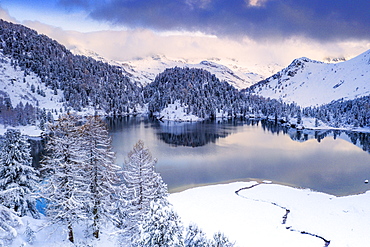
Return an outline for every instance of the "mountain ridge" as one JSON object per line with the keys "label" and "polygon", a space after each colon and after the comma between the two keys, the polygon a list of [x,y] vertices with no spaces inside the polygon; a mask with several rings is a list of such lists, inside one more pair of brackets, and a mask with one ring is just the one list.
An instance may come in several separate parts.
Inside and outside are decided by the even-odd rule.
{"label": "mountain ridge", "polygon": [[158,54],[126,61],[107,60],[98,54],[92,51],[75,47],[72,51],[75,54],[89,56],[99,61],[106,62],[113,65],[122,67],[130,78],[134,81],[140,82],[144,86],[154,81],[156,76],[167,68],[180,67],[194,68],[207,70],[211,73],[216,75],[219,79],[227,82],[231,85],[240,90],[250,86],[262,80],[267,76],[277,71],[283,67],[277,64],[263,65],[243,66],[233,59],[208,58],[200,59],[195,59],[173,58]]}
{"label": "mountain ridge", "polygon": [[280,99],[288,103],[294,102],[304,107],[309,106],[317,106],[329,103],[340,99],[349,100],[370,94],[370,50],[365,52],[347,61],[331,64],[312,60],[304,57],[296,59],[288,66],[277,73],[251,86],[247,91],[254,94],[268,98]]}

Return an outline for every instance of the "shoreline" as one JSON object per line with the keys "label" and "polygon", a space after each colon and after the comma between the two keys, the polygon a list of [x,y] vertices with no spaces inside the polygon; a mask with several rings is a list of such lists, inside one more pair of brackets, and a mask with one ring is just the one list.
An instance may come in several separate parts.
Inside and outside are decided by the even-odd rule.
{"label": "shoreline", "polygon": [[182,192],[192,189],[201,188],[211,186],[220,185],[224,185],[232,183],[243,182],[256,182],[259,184],[271,184],[280,185],[292,188],[294,189],[307,190],[314,192],[321,193],[337,197],[339,198],[344,197],[360,195],[365,194],[369,191],[370,191],[370,183],[368,190],[362,192],[351,194],[345,193],[347,194],[340,194],[336,195],[329,193],[321,191],[318,191],[311,188],[298,186],[293,184],[277,181],[269,179],[247,178],[244,178],[240,179],[234,179],[217,182],[206,183],[192,184],[181,186],[169,189],[169,194],[181,193]]}
{"label": "shoreline", "polygon": [[[362,133],[366,134],[370,133],[370,128],[366,127],[355,127],[351,126],[345,127],[333,127],[325,125],[316,127],[312,124],[314,122],[312,118],[307,118],[303,117],[302,121],[310,124],[303,124],[295,126],[294,122],[284,123],[277,122],[276,124],[280,125],[281,127],[285,127],[291,130],[302,131],[306,130],[313,131],[346,131]],[[20,129],[22,134],[31,137],[40,137],[43,131],[36,125],[30,125],[22,126],[24,125],[16,126],[6,126],[0,123],[0,135],[3,135],[8,128]],[[228,120],[231,118],[223,117],[218,117],[214,120],[208,119],[189,119],[181,121],[177,119],[164,119],[154,118],[158,120],[156,121],[162,122],[166,121],[176,123],[189,123],[189,124],[202,122],[203,121],[217,121]],[[270,118],[264,117],[257,118],[253,117],[244,117],[242,118],[236,117],[233,119],[242,119],[259,121],[266,120],[270,122],[275,122],[275,120]],[[149,117],[149,113],[134,113],[136,114],[131,114],[119,116],[116,116],[117,119],[124,117]],[[107,115],[100,117],[109,118],[114,118],[114,117]],[[81,114],[81,112],[76,112],[77,116]],[[89,116],[90,114],[86,115],[80,115],[84,117]],[[291,127],[292,123],[295,127]]]}

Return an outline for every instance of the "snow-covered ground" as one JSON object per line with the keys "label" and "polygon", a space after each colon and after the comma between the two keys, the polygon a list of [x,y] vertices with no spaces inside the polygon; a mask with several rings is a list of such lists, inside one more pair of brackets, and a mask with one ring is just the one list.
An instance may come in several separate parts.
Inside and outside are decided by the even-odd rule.
{"label": "snow-covered ground", "polygon": [[[188,105],[181,105],[180,101],[175,101],[174,104],[168,104],[168,106],[162,110],[157,114],[157,118],[161,120],[165,120],[183,122],[191,122],[202,121],[206,119],[204,119],[192,114],[188,114],[186,113]],[[228,116],[229,115],[221,110],[220,112],[217,112],[216,117],[219,118],[227,118]]]}
{"label": "snow-covered ground", "polygon": [[[347,127],[333,127],[326,124],[320,120],[318,120],[318,124],[316,127],[316,119],[311,117],[302,117],[302,124],[297,125],[297,129],[301,129],[303,128],[313,130],[337,130],[350,131],[366,133],[370,133],[370,128],[366,127],[355,127],[351,126]],[[292,118],[289,120],[290,124],[297,124],[297,118]]]}
{"label": "snow-covered ground", "polygon": [[192,222],[202,228],[210,238],[214,232],[221,231],[231,240],[236,241],[237,245],[241,247],[247,246],[302,247],[328,246],[333,247],[351,246],[355,247],[366,246],[370,243],[370,236],[369,232],[370,226],[370,191],[364,194],[343,197],[339,197],[312,191],[308,189],[299,189],[276,184],[251,182],[235,182],[237,183],[223,184],[194,188],[179,193],[171,194],[169,198],[185,224]]}
{"label": "snow-covered ground", "polygon": [[187,114],[186,111],[187,106],[181,106],[181,104],[177,100],[174,104],[170,104],[159,113],[157,117],[161,120],[179,121],[183,122],[192,121],[200,121],[204,120],[192,114]]}
{"label": "snow-covered ground", "polygon": [[39,127],[31,125],[23,126],[11,127],[0,124],[0,135],[4,135],[5,132],[10,128],[19,129],[22,135],[26,135],[32,137],[37,137],[41,135],[42,131]]}
{"label": "snow-covered ground", "polygon": [[[30,246],[39,247],[77,247],[75,246],[83,247],[87,246],[102,247],[107,247],[116,246],[117,236],[116,228],[110,227],[108,226],[102,230],[99,240],[91,240],[91,238],[86,238],[86,234],[83,230],[86,226],[82,225],[79,227],[74,225],[74,230],[75,244],[72,244],[67,238],[66,227],[58,224],[50,225],[45,217],[38,219],[34,219],[31,217],[26,216],[21,218],[21,225],[17,229],[17,236],[10,245],[5,245],[8,247],[32,247]],[[33,230],[27,232],[27,228]]]}

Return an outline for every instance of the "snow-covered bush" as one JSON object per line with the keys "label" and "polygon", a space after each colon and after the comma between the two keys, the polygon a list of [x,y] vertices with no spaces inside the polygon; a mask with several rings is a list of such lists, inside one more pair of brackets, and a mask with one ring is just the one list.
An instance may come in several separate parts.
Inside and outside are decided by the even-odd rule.
{"label": "snow-covered bush", "polygon": [[164,247],[180,247],[184,246],[183,239],[183,227],[181,223],[178,215],[173,211],[172,207],[168,203],[164,203],[159,200],[155,200],[150,203],[150,210],[144,218],[141,224],[141,231],[139,243],[139,246],[146,247],[155,247],[159,246]]}
{"label": "snow-covered bush", "polygon": [[2,205],[0,205],[0,246],[10,246],[14,239],[18,235],[17,228],[21,225],[21,221],[19,217],[15,214],[13,210],[6,207]]}
{"label": "snow-covered bush", "polygon": [[211,241],[207,238],[205,234],[197,225],[192,223],[187,227],[184,241],[185,247],[211,247]]}

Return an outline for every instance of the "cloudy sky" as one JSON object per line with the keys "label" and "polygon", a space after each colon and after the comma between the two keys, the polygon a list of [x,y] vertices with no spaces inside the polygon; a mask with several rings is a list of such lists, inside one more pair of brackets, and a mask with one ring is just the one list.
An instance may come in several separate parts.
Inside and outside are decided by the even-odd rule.
{"label": "cloudy sky", "polygon": [[370,49],[370,0],[213,0],[47,0],[0,0],[0,18],[26,25],[57,40],[69,48],[82,47],[95,51],[108,58],[123,61],[158,54],[176,58],[203,59],[214,57],[235,59],[245,64],[265,64],[275,62],[285,66],[295,58],[304,56],[314,59],[321,60],[327,57],[352,57]]}

